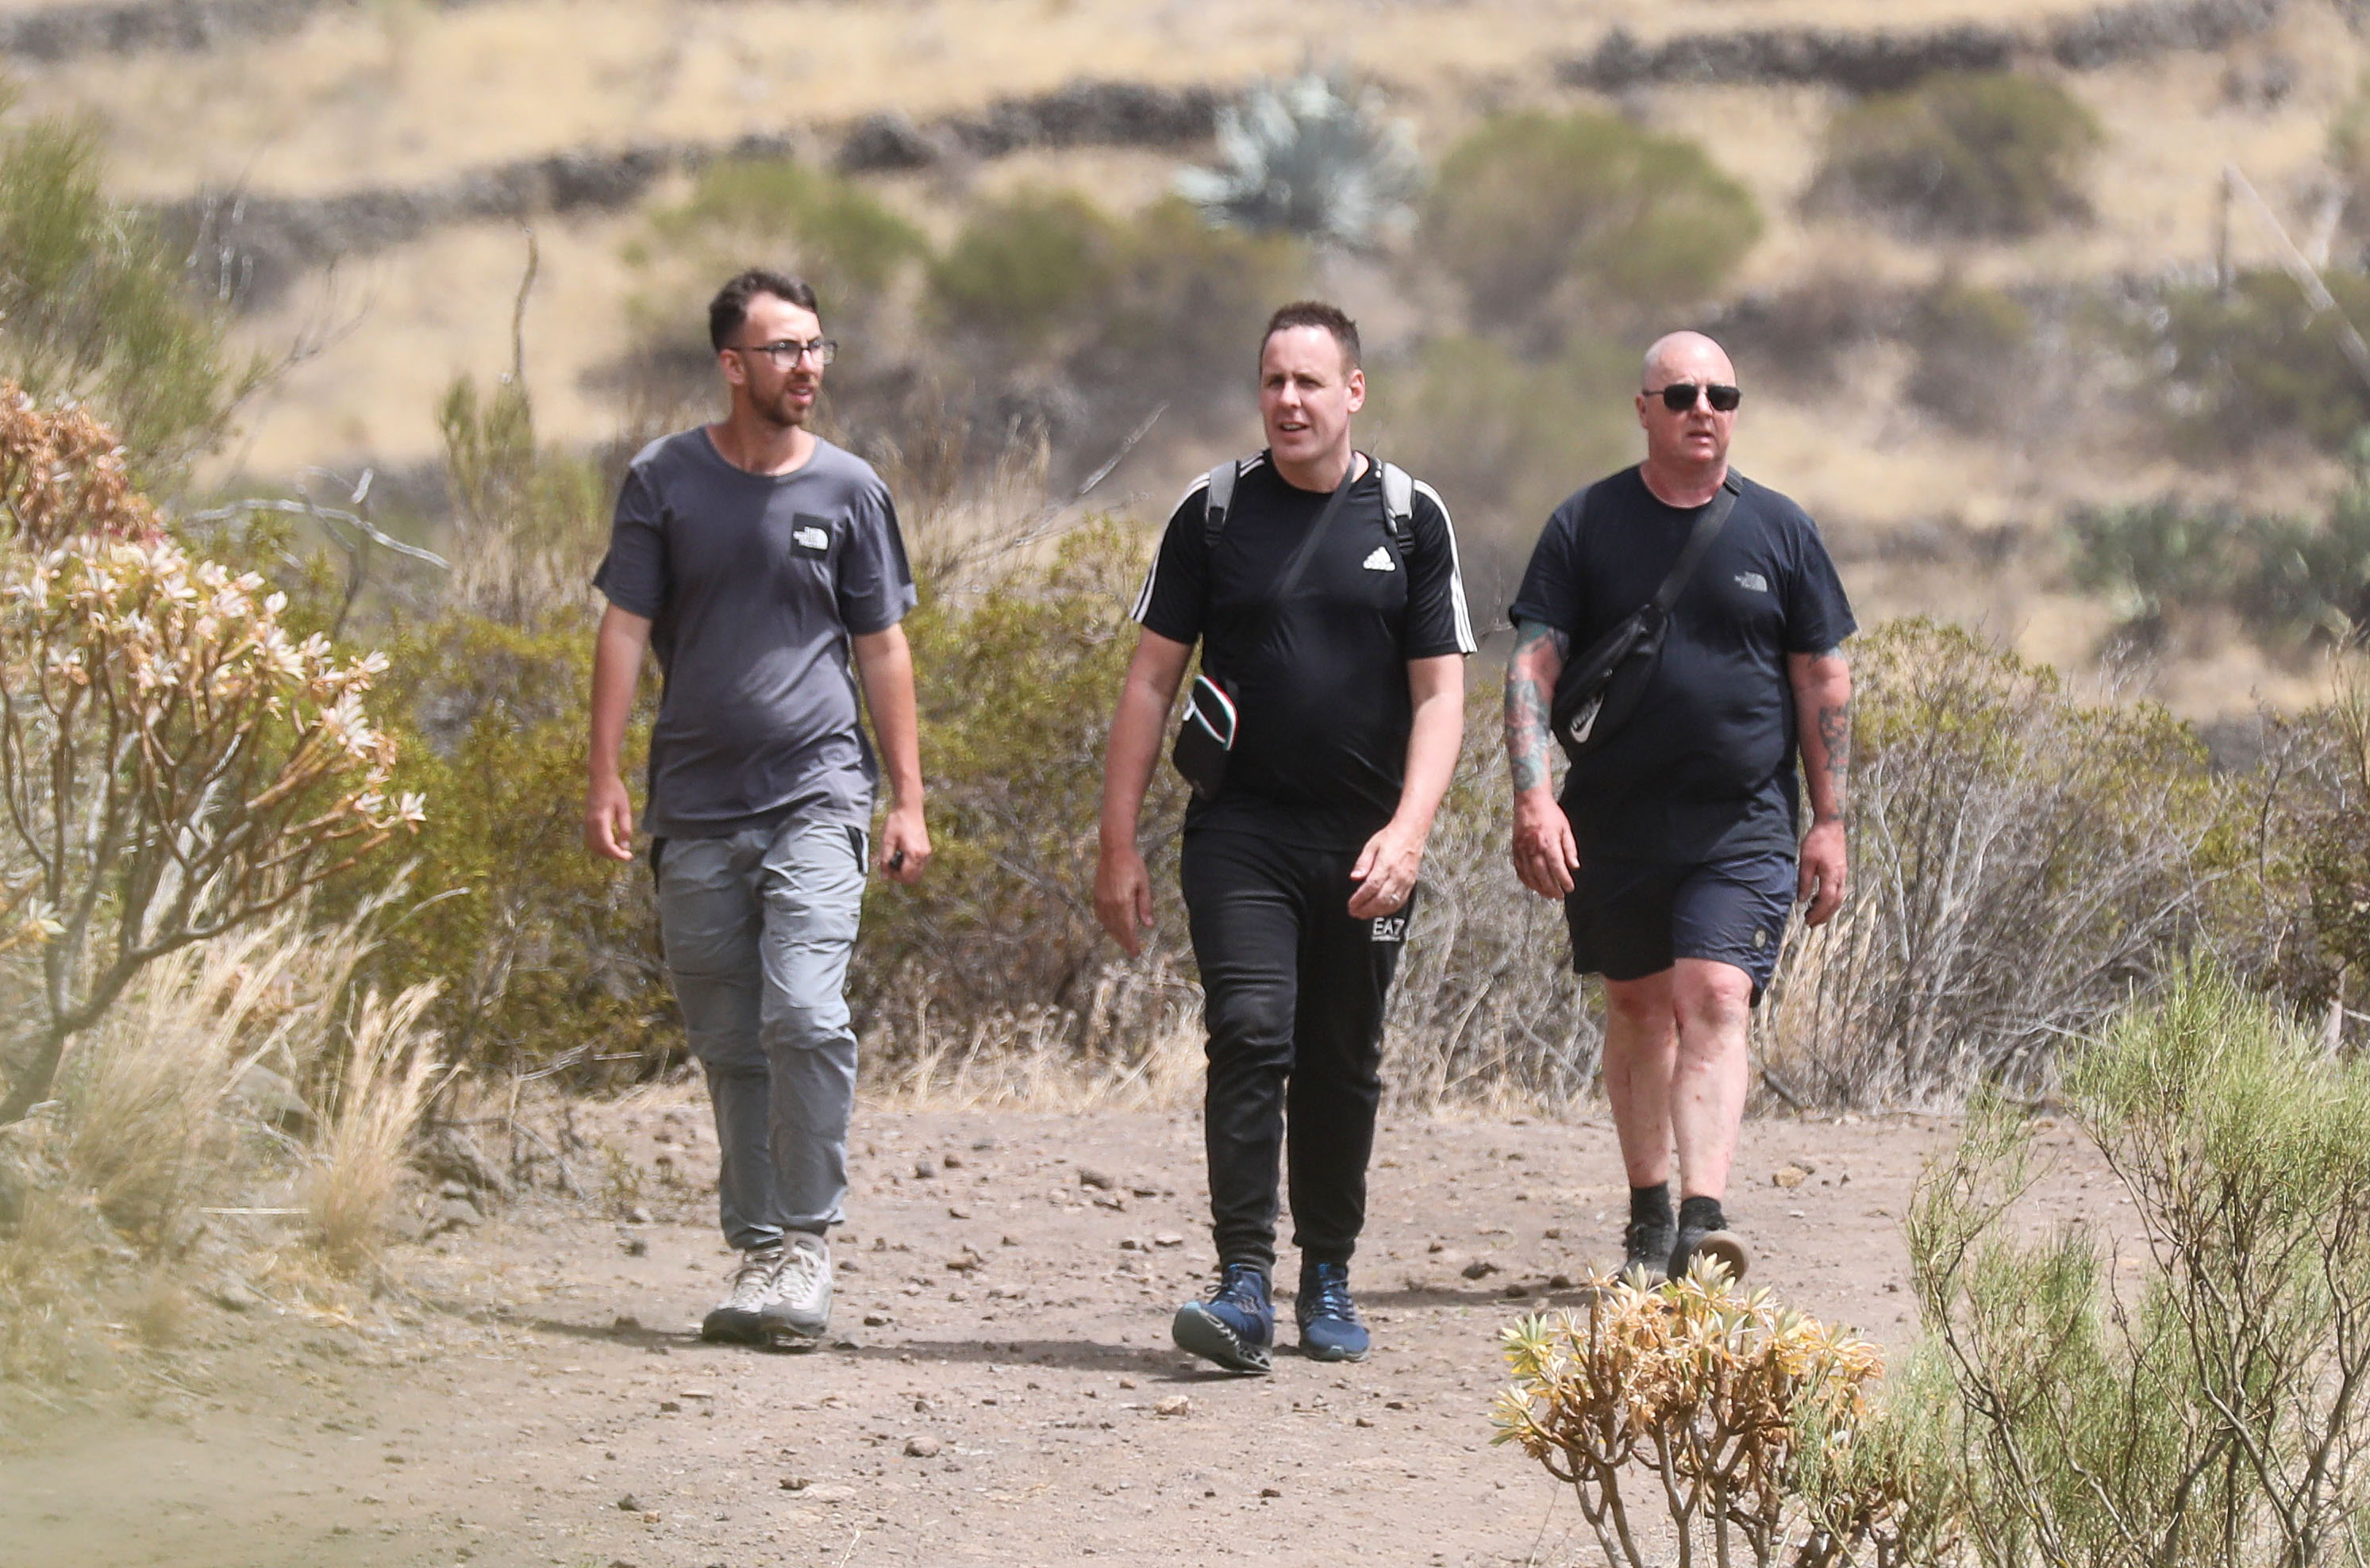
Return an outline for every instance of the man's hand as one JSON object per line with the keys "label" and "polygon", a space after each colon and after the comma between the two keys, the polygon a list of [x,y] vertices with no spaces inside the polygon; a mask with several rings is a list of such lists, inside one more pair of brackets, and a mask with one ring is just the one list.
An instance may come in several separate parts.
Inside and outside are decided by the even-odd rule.
{"label": "man's hand", "polygon": [[1427,833],[1403,825],[1396,818],[1366,841],[1350,876],[1359,886],[1348,902],[1347,912],[1355,919],[1370,919],[1396,912],[1406,904],[1415,887],[1422,859]]}
{"label": "man's hand", "polygon": [[583,825],[584,841],[594,854],[620,862],[633,861],[633,807],[624,781],[613,773],[593,775],[588,786]]}
{"label": "man's hand", "polygon": [[910,885],[919,880],[932,853],[922,806],[916,804],[893,806],[884,820],[877,858],[880,873],[896,882]]}
{"label": "man's hand", "polygon": [[1105,847],[1099,857],[1094,891],[1094,903],[1099,923],[1131,958],[1140,955],[1143,933],[1154,927],[1152,891],[1147,868],[1140,852],[1131,846]]}
{"label": "man's hand", "polygon": [[1527,889],[1544,898],[1559,899],[1572,892],[1581,862],[1570,821],[1551,793],[1543,786],[1515,795],[1511,855],[1519,879]]}
{"label": "man's hand", "polygon": [[1799,900],[1809,905],[1805,920],[1812,927],[1823,925],[1835,914],[1846,895],[1847,879],[1845,826],[1839,818],[1816,821],[1801,843]]}

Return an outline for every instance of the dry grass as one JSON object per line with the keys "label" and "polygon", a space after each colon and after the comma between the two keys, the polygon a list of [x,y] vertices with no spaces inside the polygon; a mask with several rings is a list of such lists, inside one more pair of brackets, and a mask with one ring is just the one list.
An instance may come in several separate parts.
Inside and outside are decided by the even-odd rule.
{"label": "dry grass", "polygon": [[69,1071],[63,1159],[116,1229],[160,1251],[177,1245],[189,1210],[242,1169],[239,1142],[254,1134],[224,1106],[250,1069],[266,1069],[289,1083],[305,1082],[323,1048],[322,1020],[343,993],[368,943],[362,923],[308,929],[303,910],[294,908],[267,923],[160,960],[141,992],[115,1010],[75,1052]]}
{"label": "dry grass", "polygon": [[341,1273],[355,1274],[375,1255],[390,1201],[404,1169],[405,1150],[419,1122],[441,1067],[431,1055],[433,1036],[422,1033],[420,1020],[439,989],[433,982],[409,987],[391,1000],[366,991],[346,1033],[348,1049],[333,1111],[311,1153],[311,1165],[303,1186],[309,1235],[330,1265]]}

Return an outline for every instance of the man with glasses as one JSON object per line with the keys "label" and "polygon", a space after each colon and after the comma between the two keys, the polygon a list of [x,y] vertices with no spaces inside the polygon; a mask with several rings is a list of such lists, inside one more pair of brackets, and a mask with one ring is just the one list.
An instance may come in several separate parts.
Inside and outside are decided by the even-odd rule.
{"label": "man with glasses", "polygon": [[[1840,646],[1856,626],[1837,574],[1810,518],[1788,498],[1732,474],[1727,460],[1741,395],[1729,358],[1708,337],[1684,331],[1659,339],[1648,353],[1635,409],[1647,439],[1645,462],[1580,490],[1550,516],[1511,612],[1517,631],[1505,692],[1505,733],[1515,799],[1512,854],[1524,886],[1564,903],[1576,971],[1602,974],[1608,1003],[1601,1070],[1632,1193],[1623,1271],[1677,1277],[1699,1253],[1741,1276],[1747,1258],[1721,1207],[1749,1082],[1749,1014],[1770,979],[1791,907],[1799,898],[1812,926],[1831,919],[1846,893],[1844,791],[1849,732],[1850,676]],[[1577,673],[1587,650],[1673,584],[1664,633],[1631,712],[1572,759],[1559,802],[1550,787],[1551,714],[1559,680]],[[1726,517],[1681,570],[1691,535],[1726,489]],[[1806,835],[1798,823],[1797,751],[1812,816]],[[1670,1187],[1674,1156],[1683,1193],[1674,1213]]]}
{"label": "man with glasses", "polygon": [[808,429],[834,344],[823,335],[812,288],[781,274],[754,269],[729,280],[709,305],[709,329],[731,404],[725,419],[654,441],[633,460],[617,499],[610,549],[593,581],[609,599],[594,650],[585,841],[599,856],[633,859],[633,807],[619,769],[623,738],[645,647],[656,650],[664,685],[650,739],[646,815],[667,967],[717,1116],[721,1228],[739,1258],[726,1299],[706,1317],[703,1337],[791,1349],[811,1346],[826,1330],[832,1292],[827,1229],[841,1220],[857,1048],[843,991],[867,874],[867,842],[880,767],[859,723],[859,692],[888,769],[892,795],[876,857],[885,876],[910,884],[928,861],[911,659],[900,623],[916,599],[891,497],[870,466]]}

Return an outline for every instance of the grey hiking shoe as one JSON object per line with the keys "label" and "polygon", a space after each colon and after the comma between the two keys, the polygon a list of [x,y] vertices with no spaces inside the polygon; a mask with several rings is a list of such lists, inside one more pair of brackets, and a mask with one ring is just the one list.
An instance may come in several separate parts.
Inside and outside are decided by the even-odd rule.
{"label": "grey hiking shoe", "polygon": [[783,1250],[779,1245],[744,1251],[732,1275],[728,1298],[706,1315],[700,1335],[708,1342],[754,1344],[760,1339],[760,1314],[784,1258]]}
{"label": "grey hiking shoe", "polygon": [[832,1297],[832,1268],[828,1243],[823,1236],[798,1230],[786,1236],[780,1263],[758,1314],[759,1337],[767,1349],[800,1350],[812,1348],[827,1330]]}

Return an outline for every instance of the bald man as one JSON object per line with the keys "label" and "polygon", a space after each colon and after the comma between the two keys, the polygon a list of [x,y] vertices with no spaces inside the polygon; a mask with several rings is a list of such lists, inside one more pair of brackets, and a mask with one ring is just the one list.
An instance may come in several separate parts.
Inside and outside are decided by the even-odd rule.
{"label": "bald man", "polygon": [[[1608,1005],[1601,1070],[1632,1193],[1623,1272],[1679,1277],[1699,1253],[1741,1277],[1748,1254],[1721,1208],[1747,1090],[1749,1015],[1767,985],[1793,905],[1815,926],[1835,914],[1847,887],[1844,805],[1851,681],[1840,647],[1857,627],[1840,581],[1812,520],[1789,498],[1731,473],[1727,460],[1742,396],[1729,356],[1708,337],[1684,331],[1659,339],[1648,352],[1635,407],[1647,444],[1644,462],[1580,490],[1551,514],[1511,612],[1517,634],[1505,690],[1505,733],[1515,803],[1512,856],[1524,887],[1564,902],[1575,971],[1602,975]],[[1702,518],[1726,489],[1727,514],[1683,578],[1636,709],[1571,759],[1560,800],[1550,789],[1551,713],[1558,684],[1608,632],[1657,598]]]}

